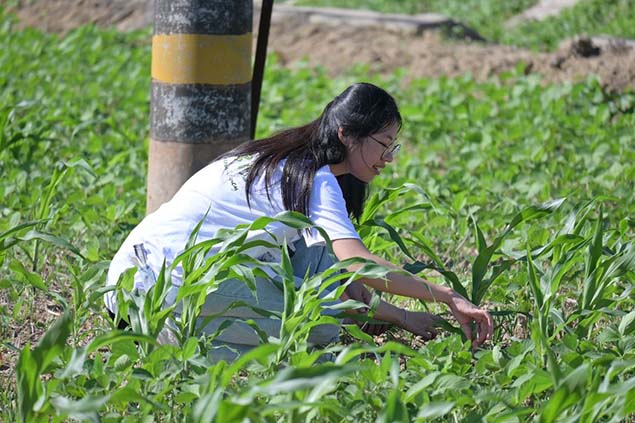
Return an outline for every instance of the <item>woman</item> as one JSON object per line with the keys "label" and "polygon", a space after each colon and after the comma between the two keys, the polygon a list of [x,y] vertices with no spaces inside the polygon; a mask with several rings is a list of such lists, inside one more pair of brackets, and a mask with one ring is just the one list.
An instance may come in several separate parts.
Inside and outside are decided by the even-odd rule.
{"label": "woman", "polygon": [[[402,120],[394,99],[381,88],[367,83],[359,83],[351,86],[327,105],[320,117],[307,125],[289,129],[263,140],[244,143],[210,164],[189,179],[171,200],[149,215],[132,231],[112,261],[107,282],[114,285],[123,271],[135,265],[135,249],[147,258],[149,269],[156,275],[164,261],[169,265],[183,249],[192,230],[202,220],[198,241],[212,238],[219,229],[252,222],[260,216],[273,216],[286,210],[299,212],[307,216],[329,236],[337,260],[360,257],[397,269],[394,265],[374,255],[364,246],[349,217],[360,217],[367,186],[393,159],[401,147],[396,141]],[[449,288],[436,285],[400,271],[388,274],[387,280],[366,278],[348,288],[343,296],[367,302],[370,296],[366,287],[408,297],[446,303],[470,340],[477,346],[493,335],[493,323],[490,315]],[[240,351],[259,342],[253,330],[239,320],[252,317],[264,332],[274,337],[279,331],[279,321],[254,314],[246,307],[228,311],[223,308],[233,301],[240,300],[266,309],[281,310],[283,303],[282,294],[273,284],[258,280],[256,299],[241,281],[228,280],[221,283],[217,291],[208,296],[202,315],[224,314],[224,318],[236,320],[236,327],[216,339]],[[302,276],[322,271],[333,264],[324,247],[324,240],[316,230],[298,232],[281,224],[271,224],[266,230],[250,232],[250,239],[263,239],[290,246],[292,264],[298,283],[302,283]],[[430,339],[436,335],[434,316],[427,313],[407,311],[381,301],[374,317]],[[249,255],[262,261],[280,262],[280,249],[257,247],[249,250]],[[313,332],[309,341],[320,344],[337,339],[338,329],[326,326]],[[183,271],[177,267],[172,274],[173,287],[167,300],[174,302]],[[151,282],[143,279],[143,272],[138,272],[135,281],[137,287],[147,291]],[[106,296],[107,307],[113,312],[116,308],[114,292]],[[203,330],[211,334],[218,328],[219,322],[213,322]],[[472,323],[477,331],[472,334]]]}

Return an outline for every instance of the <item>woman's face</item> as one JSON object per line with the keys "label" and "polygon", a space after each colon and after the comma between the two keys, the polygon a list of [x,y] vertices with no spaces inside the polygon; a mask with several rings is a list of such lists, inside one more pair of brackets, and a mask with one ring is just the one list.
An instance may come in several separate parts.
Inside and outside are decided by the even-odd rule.
{"label": "woman's face", "polygon": [[369,136],[355,139],[340,135],[343,142],[347,145],[348,153],[346,160],[347,168],[348,172],[362,181],[369,183],[373,178],[381,173],[386,164],[393,161],[393,155],[391,152],[394,147],[399,129],[399,125],[395,123],[382,130]]}

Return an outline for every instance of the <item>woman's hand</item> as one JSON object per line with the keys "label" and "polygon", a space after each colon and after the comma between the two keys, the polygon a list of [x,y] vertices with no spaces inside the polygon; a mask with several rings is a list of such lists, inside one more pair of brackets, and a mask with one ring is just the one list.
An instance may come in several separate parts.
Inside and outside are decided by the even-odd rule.
{"label": "woman's hand", "polygon": [[[372,298],[372,294],[365,288],[363,284],[357,281],[355,281],[348,285],[344,293],[341,298],[342,300],[353,299],[364,303],[370,305]],[[380,320],[367,321],[365,322],[357,320],[353,320],[361,329],[364,332],[372,336],[377,336],[382,334],[391,328],[391,324]],[[357,313],[362,314],[368,314],[369,308],[362,307],[357,309],[354,311],[350,310],[348,314],[353,314]]]}
{"label": "woman's hand", "polygon": [[[451,296],[448,305],[452,313],[460,325],[467,338],[472,341],[472,347],[475,348],[487,340],[492,338],[494,326],[492,318],[487,311],[476,306],[460,295],[454,292]],[[476,333],[472,334],[472,321],[475,325]]]}
{"label": "woman's hand", "polygon": [[[372,294],[365,288],[363,284],[358,281],[352,281],[346,288],[344,292],[341,297],[341,300],[344,301],[349,299],[354,300],[370,305]],[[366,307],[361,307],[356,309],[347,311],[350,314],[355,314],[359,313],[366,314],[370,310]]]}
{"label": "woman's hand", "polygon": [[403,318],[399,325],[402,328],[414,334],[422,337],[427,341],[433,339],[437,336],[439,325],[441,318],[434,314],[423,312],[418,312],[403,310]]}

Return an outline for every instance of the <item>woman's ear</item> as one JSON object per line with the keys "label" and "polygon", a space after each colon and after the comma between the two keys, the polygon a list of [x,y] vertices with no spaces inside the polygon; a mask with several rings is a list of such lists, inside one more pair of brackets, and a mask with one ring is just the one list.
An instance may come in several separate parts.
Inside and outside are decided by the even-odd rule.
{"label": "woman's ear", "polygon": [[345,136],[343,132],[343,128],[341,127],[339,127],[337,133],[338,133],[338,137],[341,142],[345,144],[346,144],[345,140]]}
{"label": "woman's ear", "polygon": [[351,137],[348,136],[344,134],[343,129],[344,128],[340,127],[338,129],[338,137],[343,144],[348,148],[352,147],[353,142],[352,141]]}

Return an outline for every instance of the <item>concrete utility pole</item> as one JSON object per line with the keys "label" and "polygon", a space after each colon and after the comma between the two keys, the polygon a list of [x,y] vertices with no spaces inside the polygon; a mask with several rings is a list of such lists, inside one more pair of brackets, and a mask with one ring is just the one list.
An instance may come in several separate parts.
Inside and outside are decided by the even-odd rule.
{"label": "concrete utility pole", "polygon": [[248,138],[250,133],[252,24],[253,6],[251,0],[155,0],[155,19],[152,43],[152,69],[151,120],[147,200],[147,213],[154,211],[163,203],[169,200],[189,177],[219,155]]}

